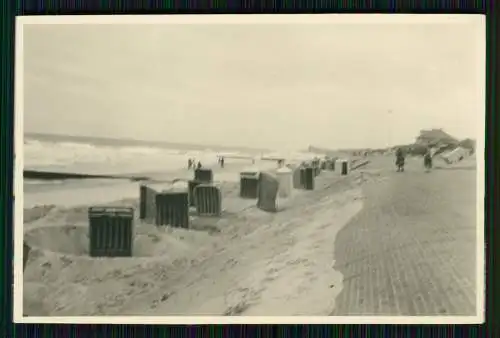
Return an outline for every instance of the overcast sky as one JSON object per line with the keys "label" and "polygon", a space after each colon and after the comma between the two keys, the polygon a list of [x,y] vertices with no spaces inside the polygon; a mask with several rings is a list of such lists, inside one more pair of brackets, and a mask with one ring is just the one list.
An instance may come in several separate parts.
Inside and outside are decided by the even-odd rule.
{"label": "overcast sky", "polygon": [[302,148],[312,145],[328,147],[375,147],[411,142],[422,128],[441,127],[460,138],[477,136],[477,116],[484,112],[484,20],[463,19],[431,24],[400,23],[340,24],[257,24],[221,25],[207,24],[101,25],[91,24],[69,25],[24,25],[24,59],[25,131],[153,140],[287,149]]}

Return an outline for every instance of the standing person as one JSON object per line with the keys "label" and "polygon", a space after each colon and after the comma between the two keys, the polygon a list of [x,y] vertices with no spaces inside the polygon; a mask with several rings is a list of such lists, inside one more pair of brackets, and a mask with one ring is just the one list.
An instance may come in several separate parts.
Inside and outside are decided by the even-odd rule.
{"label": "standing person", "polygon": [[202,167],[202,165],[200,161],[198,161],[197,165],[197,169],[201,169]]}
{"label": "standing person", "polygon": [[404,171],[404,167],[405,161],[403,150],[400,148],[399,147],[396,151],[396,161],[397,171],[400,172]]}
{"label": "standing person", "polygon": [[221,156],[220,161],[221,168],[224,168],[224,157],[222,157]]}
{"label": "standing person", "polygon": [[424,156],[424,166],[427,172],[428,171],[432,168],[432,156],[431,149],[432,148],[428,147]]}
{"label": "standing person", "polygon": [[188,160],[188,170],[190,170],[193,164],[192,160],[190,157]]}

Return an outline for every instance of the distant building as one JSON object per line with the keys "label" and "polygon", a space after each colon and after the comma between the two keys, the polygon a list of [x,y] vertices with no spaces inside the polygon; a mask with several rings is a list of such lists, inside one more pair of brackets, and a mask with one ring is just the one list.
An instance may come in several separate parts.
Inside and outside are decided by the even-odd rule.
{"label": "distant building", "polygon": [[429,130],[421,130],[419,135],[416,139],[415,144],[425,146],[435,146],[454,145],[458,145],[459,141],[450,135],[445,132],[441,129],[431,129]]}

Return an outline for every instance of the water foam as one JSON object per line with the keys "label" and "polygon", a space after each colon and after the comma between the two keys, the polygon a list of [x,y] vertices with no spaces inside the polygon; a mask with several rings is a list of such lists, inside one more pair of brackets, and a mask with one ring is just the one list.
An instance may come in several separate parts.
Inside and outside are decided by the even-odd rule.
{"label": "water foam", "polygon": [[24,153],[25,168],[36,170],[47,170],[94,174],[125,174],[158,171],[171,171],[180,169],[186,166],[188,158],[193,158],[205,165],[211,165],[217,163],[217,151],[189,151],[177,149],[167,149],[155,147],[135,146],[111,146],[66,142],[48,142],[36,140],[25,140]]}

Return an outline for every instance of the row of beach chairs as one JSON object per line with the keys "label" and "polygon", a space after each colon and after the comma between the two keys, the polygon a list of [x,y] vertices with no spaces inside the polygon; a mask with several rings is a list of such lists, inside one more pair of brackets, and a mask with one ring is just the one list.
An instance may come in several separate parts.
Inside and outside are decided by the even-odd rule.
{"label": "row of beach chairs", "polygon": [[[162,226],[169,226],[189,229],[190,223],[190,213],[193,208],[198,217],[221,217],[223,200],[220,186],[214,182],[212,169],[201,168],[195,170],[193,179],[188,181],[186,186],[179,189],[174,185],[167,189],[161,190],[155,189],[153,185],[144,184],[140,186],[139,197],[139,213],[138,217],[141,222]],[[254,170],[247,171],[240,173],[240,186],[239,197],[245,199],[254,199],[258,208],[267,212],[277,212],[276,202],[278,197],[289,198],[293,189],[314,190],[316,177],[324,170],[335,171],[336,160],[317,160],[294,167],[285,167],[278,169],[276,173],[261,172]],[[89,225],[89,256],[94,257],[129,257],[133,255],[132,249],[134,240],[134,207],[93,206],[88,209]],[[348,161],[340,161],[340,175],[348,175]],[[29,252],[29,247],[25,246],[25,265]]]}

